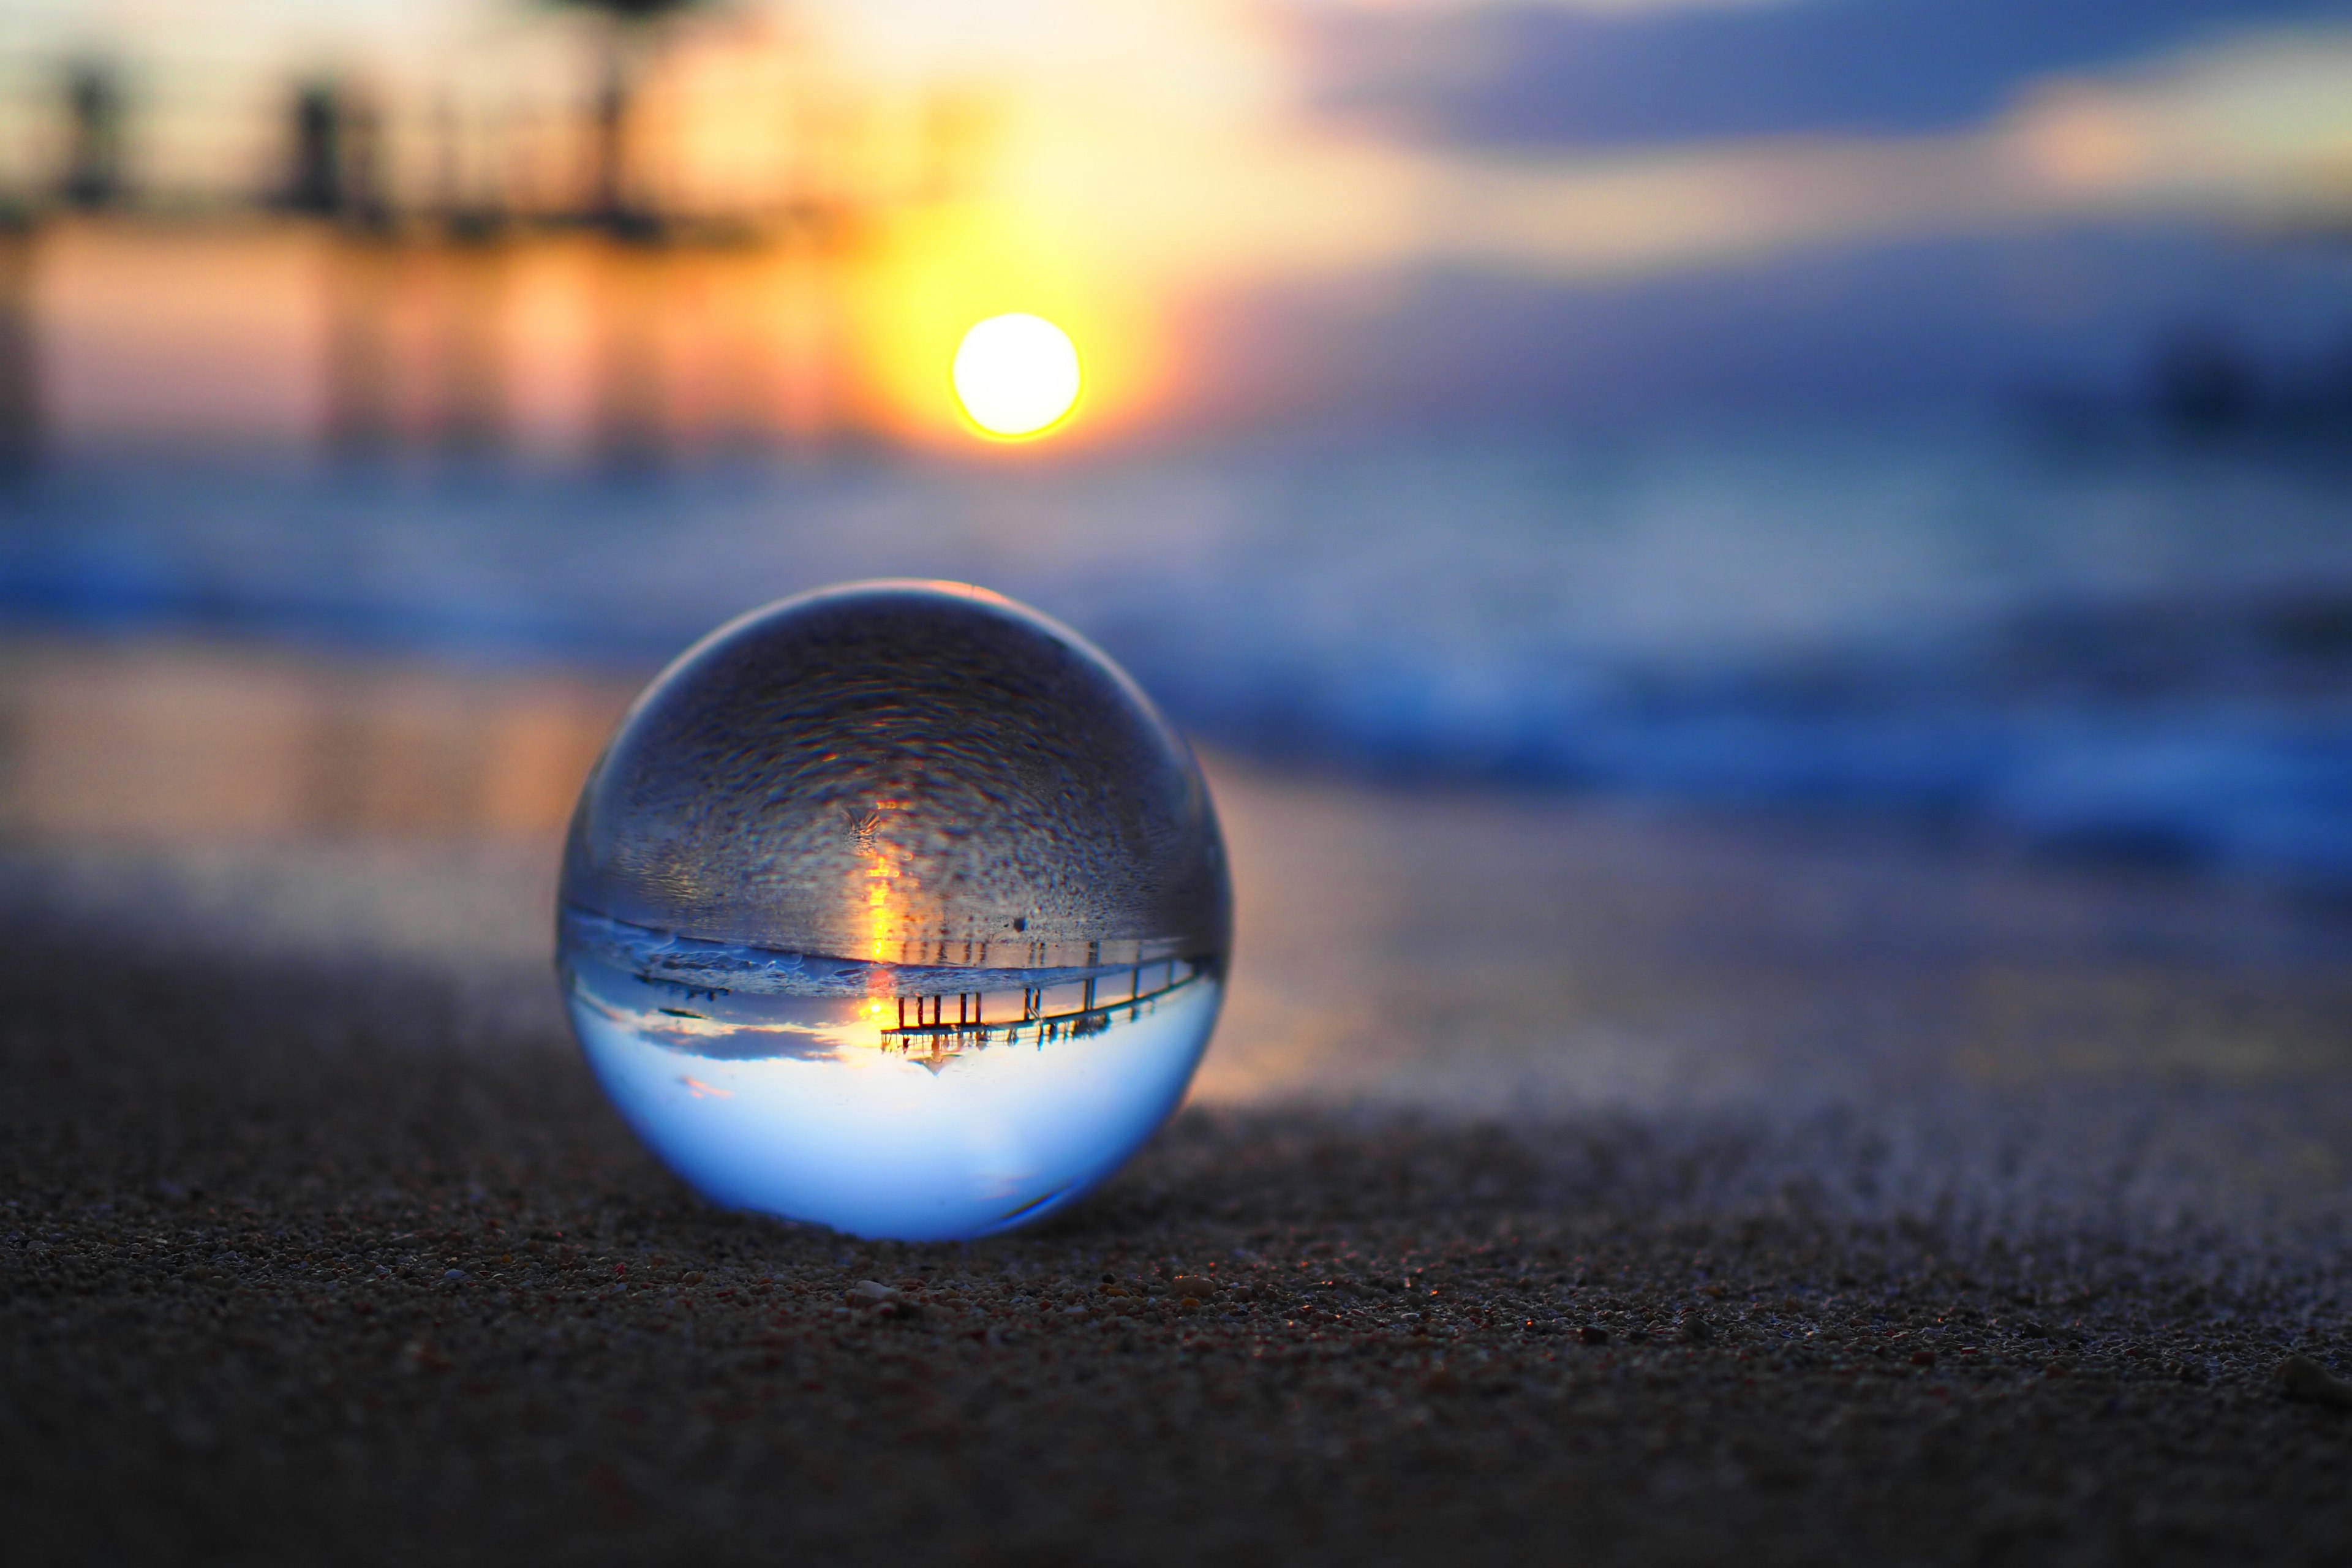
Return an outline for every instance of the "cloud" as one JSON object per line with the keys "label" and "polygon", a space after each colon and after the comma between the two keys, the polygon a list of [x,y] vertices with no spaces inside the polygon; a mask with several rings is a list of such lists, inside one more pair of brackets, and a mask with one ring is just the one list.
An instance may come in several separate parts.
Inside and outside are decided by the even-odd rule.
{"label": "cloud", "polygon": [[2032,79],[2094,69],[2263,24],[2352,16],[2345,0],[1835,0],[1723,5],[1602,4],[1589,5],[1316,6],[1286,10],[1314,98],[1325,112],[1379,123],[1433,142],[1528,148],[1621,149],[1646,144],[1808,132],[1916,133],[1964,125],[1995,112]]}
{"label": "cloud", "polygon": [[2352,337],[2352,265],[2337,243],[2297,244],[2294,236],[2352,233],[2352,31],[2301,28],[2245,36],[2120,69],[2032,80],[1999,113],[1958,129],[1923,134],[1796,134],[1660,147],[1540,151],[1388,141],[1389,197],[1400,206],[1360,266],[1387,269],[1385,288],[1278,282],[1226,340],[1238,345],[1228,381],[1292,406],[1470,418],[1616,415],[1705,405],[1864,404],[1998,395],[2040,385],[2134,391],[2156,343],[2188,324],[2207,324],[2286,363]]}

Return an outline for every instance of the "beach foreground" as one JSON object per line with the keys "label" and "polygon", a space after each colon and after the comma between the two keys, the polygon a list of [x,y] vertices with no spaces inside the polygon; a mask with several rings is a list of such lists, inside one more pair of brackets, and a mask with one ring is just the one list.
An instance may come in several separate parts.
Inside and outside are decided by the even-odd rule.
{"label": "beach foreground", "polygon": [[2339,1562],[2352,1548],[2352,1419],[2343,1193],[2352,1104],[2343,917],[2147,877],[2047,871],[1872,839],[1286,781],[1216,771],[1243,888],[1233,1006],[1191,1109],[1103,1193],[1041,1228],[971,1246],[876,1245],[714,1210],[630,1142],[563,1035],[544,969],[544,851],[26,851],[7,868],[0,1109],[0,1482],[16,1561],[967,1560],[992,1563],[1577,1560],[1640,1562]]}

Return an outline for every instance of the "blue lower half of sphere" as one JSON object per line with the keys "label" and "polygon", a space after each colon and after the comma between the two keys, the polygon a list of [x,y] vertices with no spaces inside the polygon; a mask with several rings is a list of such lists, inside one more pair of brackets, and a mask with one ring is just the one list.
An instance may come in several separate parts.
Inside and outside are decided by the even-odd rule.
{"label": "blue lower half of sphere", "polygon": [[1222,999],[1222,982],[1208,967],[1181,960],[1116,969],[954,971],[742,950],[727,964],[721,944],[692,942],[698,973],[735,970],[753,989],[718,988],[667,977],[642,957],[672,938],[567,910],[560,955],[567,1005],[578,1037],[606,1092],[632,1128],[672,1169],[714,1201],[877,1237],[939,1239],[979,1236],[1034,1220],[1087,1191],[1121,1165],[1178,1106],[1205,1047]]}

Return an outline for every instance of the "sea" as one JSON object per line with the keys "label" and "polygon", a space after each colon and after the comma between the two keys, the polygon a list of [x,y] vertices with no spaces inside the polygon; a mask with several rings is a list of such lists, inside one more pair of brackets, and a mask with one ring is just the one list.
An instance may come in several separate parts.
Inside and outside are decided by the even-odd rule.
{"label": "sea", "polygon": [[900,575],[976,582],[1031,604],[1094,638],[1204,744],[1280,765],[1408,781],[1465,781],[1740,812],[1875,818],[2060,855],[2123,858],[2333,897],[2352,893],[2352,441],[2134,426],[2083,430],[2001,414],[1697,422],[1636,428],[1355,432],[1093,455],[959,462],[872,451],[556,463],[467,456],[78,453],[0,479],[0,636],[197,637],[509,668],[539,664],[647,673],[717,624],[778,597],[843,580]]}

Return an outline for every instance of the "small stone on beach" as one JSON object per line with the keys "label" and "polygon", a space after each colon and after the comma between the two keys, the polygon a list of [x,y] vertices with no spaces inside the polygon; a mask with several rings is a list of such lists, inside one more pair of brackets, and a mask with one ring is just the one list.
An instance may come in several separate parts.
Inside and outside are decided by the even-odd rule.
{"label": "small stone on beach", "polygon": [[2287,1356],[2277,1366],[2273,1376],[2281,1393],[2289,1398],[2352,1409],[2352,1381],[2338,1376],[2310,1358],[2299,1354]]}

